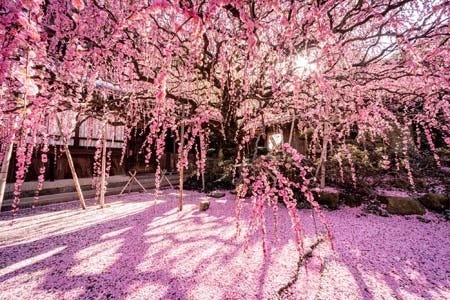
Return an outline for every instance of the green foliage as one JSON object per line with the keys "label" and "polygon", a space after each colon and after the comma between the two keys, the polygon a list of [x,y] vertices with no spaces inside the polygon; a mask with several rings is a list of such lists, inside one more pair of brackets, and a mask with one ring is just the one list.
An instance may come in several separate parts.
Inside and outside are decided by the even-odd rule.
{"label": "green foliage", "polygon": [[[207,161],[205,177],[205,192],[208,192],[219,189],[234,189],[233,179],[232,181],[233,172],[234,160],[222,160],[218,158],[207,158]],[[198,177],[195,168],[193,168],[189,175],[185,183],[186,189],[191,190],[202,190],[202,183],[201,176]]]}

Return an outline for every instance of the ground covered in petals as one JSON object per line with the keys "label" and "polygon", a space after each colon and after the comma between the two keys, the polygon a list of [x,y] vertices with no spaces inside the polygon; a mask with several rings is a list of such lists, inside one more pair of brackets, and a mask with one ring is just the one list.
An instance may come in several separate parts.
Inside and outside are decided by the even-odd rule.
{"label": "ground covered in petals", "polygon": [[[243,246],[243,237],[236,238],[236,224],[233,195],[227,194],[225,198],[211,199],[211,208],[203,213],[198,211],[198,202],[207,196],[194,192],[186,192],[184,211],[177,212],[177,192],[167,189],[155,205],[151,195],[135,193],[120,197],[115,196],[107,198],[108,208],[98,210],[93,203],[87,211],[81,211],[75,202],[19,211],[14,218],[10,212],[0,215],[0,299],[226,299],[275,299],[280,297],[277,292],[290,281],[296,271],[298,257],[291,230],[291,225],[286,209],[279,206],[278,240],[274,239],[272,222],[268,221],[269,251],[264,258],[261,238],[251,238],[246,251]],[[396,217],[360,216],[360,208],[343,208],[337,211],[325,213],[334,237],[334,251],[328,242],[321,242],[308,259],[306,267],[301,268],[296,282],[282,293],[280,298],[293,299],[450,299],[450,224],[436,215],[426,215],[432,221],[427,224],[414,218]],[[304,228],[305,250],[317,240],[311,210],[302,210],[300,214]],[[245,203],[243,220],[248,217],[249,203]]]}

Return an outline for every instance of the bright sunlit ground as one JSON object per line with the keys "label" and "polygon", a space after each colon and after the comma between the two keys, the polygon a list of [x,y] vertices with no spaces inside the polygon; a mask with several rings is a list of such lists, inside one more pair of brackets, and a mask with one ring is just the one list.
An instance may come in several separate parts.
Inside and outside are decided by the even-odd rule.
{"label": "bright sunlit ground", "polygon": [[[234,197],[229,194],[224,198],[211,200],[211,208],[205,212],[198,212],[198,201],[206,196],[195,192],[186,192],[184,212],[177,212],[177,192],[166,190],[155,208],[151,195],[133,193],[120,198],[116,196],[106,198],[110,206],[102,210],[92,206],[86,211],[81,211],[75,202],[19,211],[11,226],[12,213],[2,213],[0,217],[0,299],[224,299],[274,299],[278,290],[292,277],[296,268],[297,254],[290,229],[291,225],[286,210],[280,206],[279,242],[273,241],[272,217],[268,214],[270,243],[268,255],[264,258],[260,239],[250,239],[248,251],[244,252],[241,238],[235,239]],[[371,215],[359,217],[360,208],[345,208],[325,214],[335,238],[335,249],[331,252],[329,243],[321,243],[308,262],[307,269],[302,268],[297,282],[282,297],[294,299],[450,299],[450,223],[442,220],[436,215],[426,215],[433,222],[427,223],[398,216],[386,218]],[[302,210],[301,215],[305,230],[306,246],[315,241],[311,210]]]}

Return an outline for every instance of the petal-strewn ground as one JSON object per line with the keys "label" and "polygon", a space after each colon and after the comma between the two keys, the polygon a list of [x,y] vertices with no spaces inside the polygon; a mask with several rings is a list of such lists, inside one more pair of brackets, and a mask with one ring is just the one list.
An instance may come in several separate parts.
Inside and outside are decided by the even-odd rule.
{"label": "petal-strewn ground", "polygon": [[[296,270],[297,254],[286,209],[280,206],[278,241],[274,241],[272,221],[268,224],[269,238],[269,253],[264,257],[260,238],[251,239],[245,253],[242,244],[243,237],[235,239],[236,228],[233,196],[228,194],[225,198],[211,200],[211,208],[205,212],[198,212],[198,202],[206,196],[195,192],[186,192],[184,211],[177,212],[177,191],[166,190],[155,208],[151,195],[132,193],[121,198],[114,196],[106,199],[110,206],[102,210],[94,207],[82,212],[74,202],[19,211],[11,226],[12,213],[2,213],[0,217],[0,299],[224,299],[273,299],[277,297],[277,291],[290,280]],[[308,261],[307,268],[302,268],[297,282],[281,296],[294,299],[450,299],[450,224],[431,214],[426,216],[432,222],[424,223],[414,218],[395,217],[359,216],[360,208],[344,208],[337,211],[325,213],[334,237],[334,252],[326,242],[319,244]],[[300,213],[305,230],[306,247],[316,240],[311,210],[302,210]]]}

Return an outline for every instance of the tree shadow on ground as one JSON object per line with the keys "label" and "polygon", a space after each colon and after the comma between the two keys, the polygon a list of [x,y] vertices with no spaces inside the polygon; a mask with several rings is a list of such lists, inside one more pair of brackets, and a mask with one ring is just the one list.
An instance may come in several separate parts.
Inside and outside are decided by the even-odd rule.
{"label": "tree shadow on ground", "polygon": [[[335,261],[347,270],[351,275],[359,291],[359,298],[369,300],[373,299],[388,298],[402,299],[406,298],[423,299],[446,299],[445,290],[445,268],[441,268],[442,264],[450,266],[449,256],[450,252],[449,236],[444,234],[447,223],[434,223],[426,224],[396,216],[386,218],[368,215],[368,217],[358,218],[351,218],[333,217],[334,228],[340,228],[336,238]],[[442,231],[442,234],[435,234]]]}
{"label": "tree shadow on ground", "polygon": [[[231,211],[235,206],[229,201],[214,203],[208,212],[197,212],[198,196],[186,197],[185,211],[180,212],[176,210],[176,194],[165,196],[154,209],[153,204],[139,205],[133,210],[120,212],[121,204],[114,204],[102,211],[93,209],[88,216],[85,212],[62,214],[29,224],[17,223],[25,231],[32,228],[38,233],[30,242],[19,240],[14,244],[0,248],[0,286],[6,287],[21,283],[15,280],[24,276],[24,289],[27,290],[26,282],[35,274],[39,274],[38,285],[23,294],[44,293],[48,298],[111,299],[140,298],[147,299],[192,299],[193,295],[199,299],[206,295],[229,298],[241,298],[240,292],[223,290],[242,277],[259,269],[262,273],[251,284],[263,284],[267,275],[268,266],[263,259],[253,262],[254,266],[241,265],[246,258],[261,250],[260,246],[256,246],[242,258],[242,243],[234,238],[235,220]],[[238,274],[227,273],[220,268],[229,264],[240,267]],[[289,241],[288,235],[277,244],[283,248]],[[253,286],[260,298],[263,294],[263,287]],[[39,226],[55,227],[40,234]],[[105,214],[105,218],[99,218],[97,214]],[[251,239],[251,243],[258,243],[257,239]],[[140,199],[132,204],[140,204]]]}
{"label": "tree shadow on ground", "polygon": [[[277,290],[292,277],[298,257],[292,237],[291,224],[286,210],[279,210],[279,242],[273,241],[273,228],[268,226],[268,252],[266,258],[262,254],[261,236],[255,236],[249,239],[248,249],[244,252],[243,237],[235,237],[236,229],[234,214],[234,204],[231,198],[214,201],[207,212],[198,212],[199,193],[187,193],[183,212],[177,211],[177,193],[166,191],[164,196],[154,208],[153,201],[140,195],[125,198],[123,203],[114,202],[104,210],[93,208],[87,211],[74,213],[75,206],[63,213],[45,215],[40,213],[34,221],[32,212],[21,219],[17,219],[17,227],[1,228],[8,245],[0,246],[0,289],[5,298],[38,299],[248,299],[273,299]],[[432,273],[435,266],[424,266],[424,255],[433,256],[446,265],[445,254],[448,249],[448,239],[443,237],[441,243],[432,243],[432,235],[422,237],[416,241],[417,235],[413,230],[404,230],[409,223],[396,220],[370,217],[366,220],[349,217],[343,211],[326,214],[336,232],[336,248],[332,258],[334,262],[346,270],[348,276],[353,279],[356,299],[377,299],[383,296],[402,298],[406,293],[419,298],[445,298],[445,288],[439,286],[426,290],[412,286],[423,281],[433,282]],[[315,234],[310,210],[304,210],[300,213],[305,232],[305,238],[314,239]],[[323,289],[328,289],[319,283],[312,284],[317,290],[299,290],[295,297],[317,294],[319,299]],[[380,296],[380,291],[374,291],[373,278],[377,279],[389,292]],[[311,278],[322,279],[311,271],[299,280]],[[429,232],[438,229],[434,226],[424,224]],[[241,219],[247,219],[250,213],[247,207]],[[419,277],[416,281],[410,275],[414,269]],[[3,225],[8,222],[3,215]],[[392,257],[386,257],[389,252]]]}

